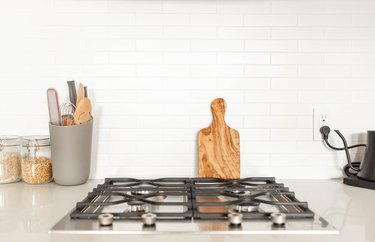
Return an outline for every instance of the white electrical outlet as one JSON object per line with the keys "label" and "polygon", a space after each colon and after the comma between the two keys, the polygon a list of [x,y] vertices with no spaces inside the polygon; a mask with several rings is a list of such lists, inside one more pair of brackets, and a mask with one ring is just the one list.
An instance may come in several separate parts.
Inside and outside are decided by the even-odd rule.
{"label": "white electrical outlet", "polygon": [[314,115],[313,132],[314,130],[313,136],[314,140],[319,141],[323,140],[322,139],[322,135],[320,132],[320,128],[323,126],[329,126],[329,110],[325,108],[314,108]]}

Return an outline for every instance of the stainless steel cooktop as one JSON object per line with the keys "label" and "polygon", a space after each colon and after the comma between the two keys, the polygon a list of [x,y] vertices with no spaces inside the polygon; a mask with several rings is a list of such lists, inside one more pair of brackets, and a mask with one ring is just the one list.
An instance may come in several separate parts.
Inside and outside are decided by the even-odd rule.
{"label": "stainless steel cooktop", "polygon": [[60,220],[49,232],[53,233],[94,234],[128,234],[183,233],[220,234],[338,234],[338,231],[325,220],[312,212],[308,207],[307,202],[302,202],[295,198],[294,193],[271,177],[253,177],[241,179],[229,180],[211,178],[165,178],[149,180],[145,179],[119,178],[107,178],[104,183],[97,186],[67,215]]}

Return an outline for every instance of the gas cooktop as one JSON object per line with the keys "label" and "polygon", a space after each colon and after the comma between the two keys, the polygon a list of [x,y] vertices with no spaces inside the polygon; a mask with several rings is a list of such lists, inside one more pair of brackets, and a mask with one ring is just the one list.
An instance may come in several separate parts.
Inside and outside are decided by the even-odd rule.
{"label": "gas cooktop", "polygon": [[249,178],[225,180],[213,178],[169,178],[153,179],[107,178],[104,183],[100,184],[81,201],[77,203],[75,208],[51,229],[51,233],[102,233],[125,234],[161,233],[192,233],[196,232],[214,234],[264,234],[334,234],[339,232],[327,223],[324,219],[314,214],[308,207],[307,202],[299,201],[291,191],[281,183],[277,183],[273,177],[253,177]]}

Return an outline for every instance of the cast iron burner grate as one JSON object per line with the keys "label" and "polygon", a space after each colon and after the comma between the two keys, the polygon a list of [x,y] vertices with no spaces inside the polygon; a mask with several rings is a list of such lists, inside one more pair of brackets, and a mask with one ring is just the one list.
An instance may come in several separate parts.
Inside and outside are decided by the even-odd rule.
{"label": "cast iron burner grate", "polygon": [[279,212],[286,214],[288,219],[307,218],[313,218],[314,214],[308,207],[307,202],[301,202],[295,198],[294,193],[282,184],[277,182],[271,177],[253,177],[249,178],[229,180],[212,178],[168,178],[154,179],[106,178],[104,184],[99,185],[82,201],[77,203],[76,207],[70,215],[72,219],[96,219],[100,214],[107,213],[113,214],[115,220],[140,220],[143,213],[151,212],[157,215],[158,220],[194,219],[198,220],[217,219],[215,220],[227,219],[228,213],[237,212],[243,213],[243,220],[260,219],[270,219],[270,213]]}

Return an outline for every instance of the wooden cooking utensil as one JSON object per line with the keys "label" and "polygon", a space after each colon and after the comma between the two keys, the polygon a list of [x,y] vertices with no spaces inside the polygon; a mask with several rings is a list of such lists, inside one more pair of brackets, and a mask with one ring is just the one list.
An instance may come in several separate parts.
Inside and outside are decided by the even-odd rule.
{"label": "wooden cooking utensil", "polygon": [[80,82],[78,92],[77,94],[76,107],[77,108],[81,100],[85,97],[85,93],[83,84],[81,83]]}
{"label": "wooden cooking utensil", "polygon": [[198,152],[199,158],[198,163],[198,176],[205,178],[211,177],[227,179],[240,179],[240,137],[238,131],[227,126],[224,117],[226,109],[226,104],[225,100],[221,98],[217,98],[211,102],[211,108],[213,116],[213,120],[210,126],[201,130],[200,131],[198,137]]}
{"label": "wooden cooking utensil", "polygon": [[92,116],[91,117],[92,107],[91,102],[89,98],[83,98],[79,103],[77,107],[76,108],[74,115],[74,120],[75,124],[81,124],[86,122],[90,120]]}

